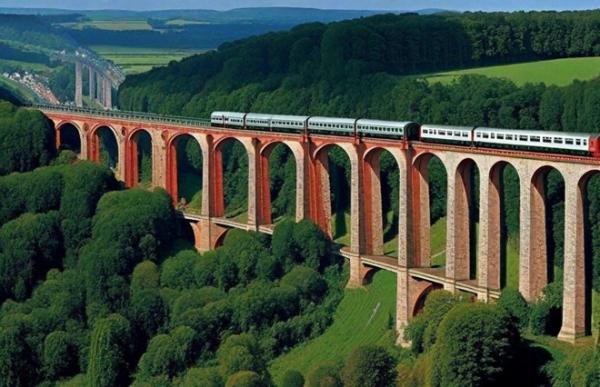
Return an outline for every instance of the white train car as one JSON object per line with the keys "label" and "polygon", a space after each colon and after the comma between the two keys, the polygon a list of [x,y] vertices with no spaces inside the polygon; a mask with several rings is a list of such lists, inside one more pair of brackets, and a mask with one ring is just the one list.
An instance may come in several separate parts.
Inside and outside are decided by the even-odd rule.
{"label": "white train car", "polygon": [[403,122],[389,121],[365,119],[358,119],[356,123],[357,131],[360,134],[371,136],[386,136],[401,137],[410,136],[410,131],[414,128],[418,126],[418,124],[411,122]]}
{"label": "white train car", "polygon": [[271,129],[271,125],[272,115],[267,114],[253,113],[247,113],[245,117],[245,127],[249,129],[254,129],[267,130]]}
{"label": "white train car", "polygon": [[597,143],[596,136],[584,133],[576,133],[528,130],[506,129],[479,127],[474,130],[474,142],[478,145],[510,148],[519,147],[537,150],[552,149],[563,151],[582,153],[594,152],[597,147]]}
{"label": "white train car", "polygon": [[236,112],[213,112],[211,115],[211,125],[229,127],[227,126],[236,127],[244,127],[244,121],[246,113]]}
{"label": "white train car", "polygon": [[311,132],[333,133],[347,135],[352,135],[355,131],[356,119],[343,118],[321,117],[315,116],[317,117],[310,117],[308,120],[308,130]]}
{"label": "white train car", "polygon": [[271,127],[275,130],[293,131],[302,132],[306,130],[308,117],[310,116],[277,115],[271,115]]}
{"label": "white train car", "polygon": [[424,141],[461,142],[472,142],[473,138],[473,127],[450,126],[442,125],[422,125],[420,129],[420,139]]}

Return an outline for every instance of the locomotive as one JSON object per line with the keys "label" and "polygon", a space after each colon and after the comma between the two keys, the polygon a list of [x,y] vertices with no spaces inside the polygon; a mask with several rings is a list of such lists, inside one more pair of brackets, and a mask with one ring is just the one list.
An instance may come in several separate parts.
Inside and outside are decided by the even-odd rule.
{"label": "locomotive", "polygon": [[493,128],[419,124],[411,121],[402,122],[381,120],[308,116],[279,115],[233,112],[212,112],[211,117],[211,125],[218,127],[225,127],[237,129],[262,130],[281,132],[290,132],[391,138],[409,140],[503,149],[524,149],[543,152],[566,153],[590,156],[600,158],[600,135],[594,134]]}

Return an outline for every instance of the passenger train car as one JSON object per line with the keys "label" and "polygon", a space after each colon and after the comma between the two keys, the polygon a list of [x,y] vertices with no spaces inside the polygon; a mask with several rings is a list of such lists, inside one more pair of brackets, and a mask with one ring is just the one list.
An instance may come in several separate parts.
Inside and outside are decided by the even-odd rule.
{"label": "passenger train car", "polygon": [[455,126],[433,125],[421,125],[411,122],[384,121],[380,120],[307,116],[277,115],[234,112],[212,112],[211,117],[211,125],[219,127],[229,127],[237,129],[262,130],[288,132],[392,138],[483,147],[510,149],[525,149],[533,151],[590,155],[600,158],[600,134],[558,132]]}

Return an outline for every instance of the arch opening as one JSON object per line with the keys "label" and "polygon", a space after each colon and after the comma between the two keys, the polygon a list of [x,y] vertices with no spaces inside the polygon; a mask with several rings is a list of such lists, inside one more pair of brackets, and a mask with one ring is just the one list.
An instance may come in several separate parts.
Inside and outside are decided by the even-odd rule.
{"label": "arch opening", "polygon": [[176,170],[177,185],[176,190],[178,207],[187,212],[196,213],[200,213],[202,209],[203,161],[202,151],[197,140],[190,135],[182,135],[174,140],[173,148],[175,152],[176,164],[175,166]]}
{"label": "arch opening", "polygon": [[152,184],[153,168],[153,162],[152,139],[150,134],[146,130],[141,129],[134,134],[132,138],[133,151],[132,160],[134,164],[133,183],[134,187],[138,185],[144,188],[150,188]]}
{"label": "arch opening", "polygon": [[477,164],[471,159],[465,159],[458,164],[455,174],[453,213],[454,217],[454,260],[454,278],[461,280],[470,280],[477,279],[477,275],[478,263],[477,258],[479,211],[479,170]]}
{"label": "arch opening", "polygon": [[219,191],[215,197],[217,204],[215,212],[216,216],[230,218],[243,223],[248,222],[248,155],[245,147],[240,141],[234,138],[227,138],[218,144],[215,153],[216,161],[218,172],[215,176],[217,189]]}
{"label": "arch opening", "polygon": [[81,139],[79,131],[76,126],[70,123],[65,123],[59,127],[60,141],[59,151],[68,150],[80,155],[82,148]]}
{"label": "arch opening", "polygon": [[267,200],[264,204],[266,205],[265,223],[276,223],[285,219],[295,219],[296,211],[296,161],[293,152],[288,146],[283,143],[277,143],[265,150],[268,164],[265,172],[268,176],[269,190]]}
{"label": "arch opening", "polygon": [[399,189],[400,169],[397,161],[390,151],[380,148],[368,153],[365,158],[364,189],[363,205],[365,213],[365,223],[366,253],[376,255],[387,255],[397,257],[398,253],[399,207]]}
{"label": "arch opening", "polygon": [[117,140],[113,131],[109,127],[103,126],[98,128],[95,132],[97,148],[96,152],[97,162],[109,168],[115,172],[117,171],[119,158],[119,153]]}
{"label": "arch opening", "polygon": [[514,166],[506,162],[499,162],[491,168],[489,177],[488,230],[488,287],[495,289],[502,289],[507,287],[518,290],[519,282],[519,239],[520,217],[520,185],[519,176]]}
{"label": "arch opening", "polygon": [[447,201],[447,170],[440,158],[431,153],[426,153],[415,159],[412,178],[413,182],[412,200],[413,220],[415,233],[413,266],[441,268],[446,267],[446,257],[447,231],[446,227]]}

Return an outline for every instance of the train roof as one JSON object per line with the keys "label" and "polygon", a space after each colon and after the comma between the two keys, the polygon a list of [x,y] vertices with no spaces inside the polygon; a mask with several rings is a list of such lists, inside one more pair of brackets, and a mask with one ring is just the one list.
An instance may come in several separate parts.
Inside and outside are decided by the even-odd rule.
{"label": "train roof", "polygon": [[216,111],[211,113],[211,117],[216,116],[231,116],[240,117],[244,116],[245,113],[241,112],[237,112],[221,111]]}
{"label": "train roof", "polygon": [[276,120],[289,121],[305,121],[310,117],[308,116],[286,115],[272,115],[272,119]]}
{"label": "train roof", "polygon": [[313,116],[309,118],[309,123],[320,122],[318,123],[339,124],[354,124],[356,120],[355,119],[347,118],[325,117],[315,116]]}
{"label": "train roof", "polygon": [[383,120],[365,119],[359,119],[356,124],[363,125],[383,126],[392,127],[399,127],[404,128],[411,125],[415,125],[416,123],[409,121],[387,121]]}
{"label": "train roof", "polygon": [[527,130],[519,129],[492,128],[488,127],[478,127],[474,130],[477,132],[498,133],[515,134],[529,135],[540,136],[550,136],[573,137],[589,138],[594,135],[591,133],[562,132],[556,131]]}
{"label": "train roof", "polygon": [[444,125],[425,124],[420,127],[423,129],[432,129],[453,130],[473,130],[474,128],[475,127],[468,126],[464,126]]}
{"label": "train roof", "polygon": [[247,113],[246,118],[249,119],[257,119],[268,120],[273,118],[273,115],[269,114],[257,113]]}

